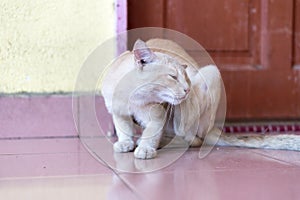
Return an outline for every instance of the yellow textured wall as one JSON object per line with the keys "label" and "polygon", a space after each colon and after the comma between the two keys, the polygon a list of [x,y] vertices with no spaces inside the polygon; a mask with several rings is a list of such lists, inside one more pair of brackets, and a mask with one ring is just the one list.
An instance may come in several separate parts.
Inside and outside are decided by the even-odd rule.
{"label": "yellow textured wall", "polygon": [[[38,93],[67,92],[72,92],[76,79],[76,77],[81,65],[92,50],[103,41],[113,36],[116,31],[116,20],[113,0],[0,0],[0,93],[17,93],[21,92]],[[114,49],[107,49],[108,55],[113,56]]]}

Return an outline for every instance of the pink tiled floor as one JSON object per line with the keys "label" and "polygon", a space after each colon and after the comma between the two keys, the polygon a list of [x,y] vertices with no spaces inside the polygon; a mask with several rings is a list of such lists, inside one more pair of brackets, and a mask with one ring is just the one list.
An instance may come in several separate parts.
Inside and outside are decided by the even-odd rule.
{"label": "pink tiled floor", "polygon": [[[204,159],[198,159],[198,149],[190,149],[185,154],[172,164],[160,170],[149,173],[126,173],[113,170],[95,160],[85,149],[77,138],[69,138],[65,139],[36,139],[14,140],[0,140],[0,193],[1,199],[70,199],[174,199],[234,200],[234,199],[253,200],[300,199],[300,152],[229,148],[216,148]],[[120,155],[117,159],[132,157],[132,153]],[[155,159],[147,163],[155,162]]]}

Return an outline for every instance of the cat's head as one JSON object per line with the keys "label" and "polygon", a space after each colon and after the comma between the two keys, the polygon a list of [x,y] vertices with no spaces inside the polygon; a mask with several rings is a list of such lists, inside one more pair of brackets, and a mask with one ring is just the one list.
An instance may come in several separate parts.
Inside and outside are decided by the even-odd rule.
{"label": "cat's head", "polygon": [[147,46],[145,42],[141,40],[136,40],[133,50],[134,57],[137,70],[139,70],[139,78],[144,80],[149,84],[143,87],[139,93],[144,93],[144,97],[156,102],[166,102],[175,105],[179,104],[186,99],[190,91],[191,84],[190,80],[187,75],[186,70],[187,65],[182,65],[175,59],[168,55],[164,53],[158,52],[154,52]]}

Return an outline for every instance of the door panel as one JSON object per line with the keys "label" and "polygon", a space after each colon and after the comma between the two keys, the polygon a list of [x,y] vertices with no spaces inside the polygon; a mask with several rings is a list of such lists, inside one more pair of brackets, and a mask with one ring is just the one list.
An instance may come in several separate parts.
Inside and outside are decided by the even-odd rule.
{"label": "door panel", "polygon": [[294,9],[295,14],[293,15],[295,16],[294,21],[294,56],[294,67],[295,67],[299,69],[300,67],[300,0],[295,0]]}
{"label": "door panel", "polygon": [[[228,105],[227,117],[234,120],[241,119],[249,119],[253,120],[262,119],[294,119],[300,117],[299,97],[300,83],[298,67],[300,62],[300,20],[300,0],[207,0],[163,0],[159,1],[160,8],[152,9],[147,16],[141,15],[138,10],[145,9],[142,4],[146,2],[154,2],[150,0],[135,1],[137,0],[129,0],[129,28],[134,28],[152,25],[177,30],[188,35],[200,43],[211,55],[221,71],[226,90]],[[192,48],[187,51],[199,61],[202,57],[197,57],[197,52]],[[151,16],[155,17],[160,16],[156,22],[148,23]]]}
{"label": "door panel", "polygon": [[[210,0],[209,3],[203,3],[203,1],[195,0],[186,1],[178,0],[171,1],[168,1],[167,8],[166,23],[166,27],[183,32],[201,43],[207,50],[216,51],[248,51],[248,19],[249,15],[248,10],[249,6],[247,1],[235,0],[228,0],[224,1],[216,0]],[[239,12],[232,12],[235,10],[239,10]]]}
{"label": "door panel", "polygon": [[152,0],[128,0],[128,25],[129,29],[141,27],[163,27],[164,25],[164,0],[155,0],[155,2]]}

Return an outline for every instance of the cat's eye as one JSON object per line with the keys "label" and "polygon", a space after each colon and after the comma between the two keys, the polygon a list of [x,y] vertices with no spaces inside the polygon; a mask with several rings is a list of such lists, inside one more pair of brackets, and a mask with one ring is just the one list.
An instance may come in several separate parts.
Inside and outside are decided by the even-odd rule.
{"label": "cat's eye", "polygon": [[142,65],[146,64],[146,60],[142,59],[141,58],[140,62]]}
{"label": "cat's eye", "polygon": [[177,80],[177,76],[169,74],[169,75],[172,79]]}

